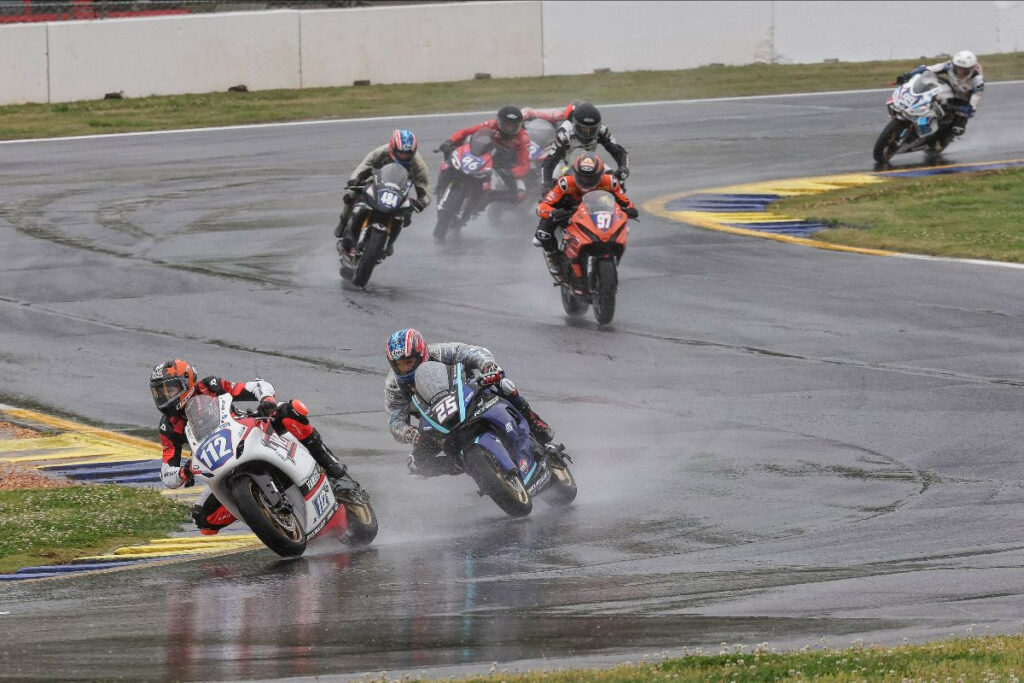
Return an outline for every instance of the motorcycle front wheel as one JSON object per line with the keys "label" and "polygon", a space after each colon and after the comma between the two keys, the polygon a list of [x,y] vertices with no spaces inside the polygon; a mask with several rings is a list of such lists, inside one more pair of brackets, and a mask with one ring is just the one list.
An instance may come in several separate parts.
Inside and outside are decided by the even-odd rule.
{"label": "motorcycle front wheel", "polygon": [[448,232],[461,210],[465,199],[463,190],[453,183],[449,187],[444,198],[444,206],[437,209],[437,222],[433,232],[433,236],[437,242],[444,243]]}
{"label": "motorcycle front wheel", "polygon": [[876,141],[873,150],[873,156],[876,162],[880,164],[884,164],[888,162],[896,152],[903,137],[903,132],[910,124],[902,119],[896,118],[892,118],[884,128]]}
{"label": "motorcycle front wheel", "polygon": [[593,285],[592,296],[595,318],[599,324],[609,324],[614,317],[617,288],[617,274],[615,260],[607,257],[597,261],[595,265],[596,272],[593,276]]}
{"label": "motorcycle front wheel", "polygon": [[352,283],[358,287],[365,287],[369,280],[375,267],[383,255],[387,238],[387,233],[372,227],[365,228],[370,231],[366,239],[352,278]]}
{"label": "motorcycle front wheel", "polygon": [[532,501],[517,472],[505,472],[493,455],[483,447],[475,444],[466,449],[464,459],[465,467],[482,491],[487,495],[508,515],[514,517],[524,517],[532,512]]}
{"label": "motorcycle front wheel", "polygon": [[302,555],[306,546],[306,535],[296,514],[293,509],[275,510],[258,482],[246,473],[242,473],[231,482],[230,489],[242,519],[266,546],[282,557],[296,557]]}

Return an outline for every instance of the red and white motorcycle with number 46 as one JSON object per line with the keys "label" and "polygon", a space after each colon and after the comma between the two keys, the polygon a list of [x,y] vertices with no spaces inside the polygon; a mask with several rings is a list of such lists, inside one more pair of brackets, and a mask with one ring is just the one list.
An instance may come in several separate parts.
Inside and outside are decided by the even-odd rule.
{"label": "red and white motorcycle with number 46", "polygon": [[354,482],[333,489],[323,470],[301,443],[290,434],[279,435],[272,429],[270,419],[233,411],[231,396],[195,395],[185,405],[186,433],[193,455],[190,468],[197,481],[205,483],[221,503],[234,515],[245,522],[265,545],[283,557],[295,557],[303,554],[308,541],[323,537],[332,537],[354,546],[369,544],[376,536],[378,525],[368,494]]}

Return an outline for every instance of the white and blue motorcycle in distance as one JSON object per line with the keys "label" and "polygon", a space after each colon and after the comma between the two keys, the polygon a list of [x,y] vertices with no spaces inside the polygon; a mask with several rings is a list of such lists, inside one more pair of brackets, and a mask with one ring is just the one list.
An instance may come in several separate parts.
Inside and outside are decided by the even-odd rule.
{"label": "white and blue motorcycle in distance", "polygon": [[290,434],[277,435],[270,425],[270,419],[234,413],[231,396],[195,395],[185,406],[187,425],[185,431],[192,453],[190,468],[197,482],[203,482],[229,511],[244,522],[267,547],[283,557],[295,557],[303,554],[308,541],[322,537],[333,537],[352,546],[368,545],[377,535],[378,523],[367,492],[353,482],[343,484],[335,491],[321,468],[303,445]]}
{"label": "white and blue motorcycle in distance", "polygon": [[951,128],[954,116],[953,92],[949,85],[937,77],[935,73],[925,70],[894,89],[887,102],[890,119],[875,143],[873,153],[875,161],[881,165],[887,164],[894,155],[922,150],[937,154],[947,147],[953,138]]}
{"label": "white and blue motorcycle in distance", "polygon": [[375,267],[386,259],[389,247],[411,215],[413,209],[409,196],[413,185],[404,166],[397,163],[390,163],[372,172],[365,183],[353,185],[361,190],[354,201],[348,227],[353,237],[353,248],[347,252],[338,244],[341,277],[358,287],[365,287]]}
{"label": "white and blue motorcycle in distance", "polygon": [[513,517],[522,517],[531,514],[534,495],[554,506],[566,506],[573,502],[577,494],[576,483],[568,467],[571,460],[562,445],[542,445],[532,437],[527,420],[493,386],[481,386],[476,378],[468,378],[462,363],[452,366],[428,360],[416,369],[413,403],[420,416],[420,429],[426,437],[442,436],[444,453],[454,458],[476,482],[481,496],[488,495],[504,512]]}

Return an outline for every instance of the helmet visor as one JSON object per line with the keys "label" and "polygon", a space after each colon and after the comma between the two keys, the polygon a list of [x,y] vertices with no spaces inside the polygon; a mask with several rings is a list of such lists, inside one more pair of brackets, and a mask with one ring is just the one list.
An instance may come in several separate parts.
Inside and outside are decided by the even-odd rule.
{"label": "helmet visor", "polygon": [[501,119],[498,124],[499,131],[506,136],[515,136],[522,128],[523,124],[522,120],[518,119],[515,120]]}
{"label": "helmet visor", "polygon": [[970,67],[965,67],[953,65],[953,73],[955,77],[959,80],[963,80],[967,78],[970,74],[972,70]]}
{"label": "helmet visor", "polygon": [[415,152],[407,150],[395,149],[393,152],[393,157],[398,161],[403,162],[407,162],[411,161],[415,153]]}
{"label": "helmet visor", "polygon": [[600,123],[591,124],[587,124],[580,122],[574,123],[574,129],[578,137],[583,140],[593,140],[597,135],[600,127]]}
{"label": "helmet visor", "polygon": [[184,380],[181,378],[169,378],[155,385],[151,385],[151,392],[156,406],[160,409],[166,408],[175,402],[186,389]]}
{"label": "helmet visor", "polygon": [[422,359],[418,356],[406,356],[392,361],[396,374],[402,376],[407,375],[415,370]]}

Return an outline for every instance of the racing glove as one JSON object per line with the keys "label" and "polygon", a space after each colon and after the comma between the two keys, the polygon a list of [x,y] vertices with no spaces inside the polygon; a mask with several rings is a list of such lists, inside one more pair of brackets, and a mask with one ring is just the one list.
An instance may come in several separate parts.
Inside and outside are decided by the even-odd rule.
{"label": "racing glove", "polygon": [[625,207],[623,210],[624,212],[630,219],[635,219],[639,216],[637,207]]}
{"label": "racing glove", "polygon": [[163,463],[160,474],[162,483],[168,488],[175,489],[181,487],[189,488],[195,484],[194,476],[191,470],[191,459],[183,459],[180,466],[175,466],[168,463]]}
{"label": "racing glove", "polygon": [[453,152],[456,147],[455,143],[454,143],[449,140],[444,140],[446,141],[442,142],[437,150],[434,150],[441,152],[446,158]]}
{"label": "racing glove", "polygon": [[493,361],[488,361],[481,367],[481,384],[486,386],[495,384],[501,381],[504,375],[502,369]]}
{"label": "racing glove", "polygon": [[405,428],[401,433],[401,441],[412,445],[414,449],[419,446],[423,437],[421,431],[417,428],[410,425]]}
{"label": "racing glove", "polygon": [[280,405],[270,397],[265,397],[258,405],[256,412],[257,416],[265,418],[274,416],[277,412]]}
{"label": "racing glove", "polygon": [[625,182],[630,175],[630,171],[628,167],[623,166],[618,168],[613,174],[620,182]]}
{"label": "racing glove", "polygon": [[422,212],[426,206],[426,202],[424,200],[413,198],[415,199],[410,199],[410,204],[416,212]]}

